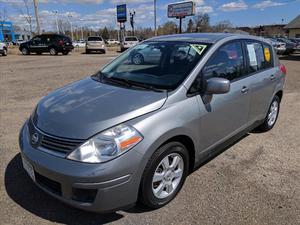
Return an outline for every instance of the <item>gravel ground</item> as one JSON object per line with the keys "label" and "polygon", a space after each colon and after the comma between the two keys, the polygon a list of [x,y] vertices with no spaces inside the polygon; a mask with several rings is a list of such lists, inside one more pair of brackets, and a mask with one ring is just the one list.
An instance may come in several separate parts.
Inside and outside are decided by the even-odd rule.
{"label": "gravel ground", "polygon": [[82,78],[96,71],[102,65],[118,54],[110,51],[105,55],[87,55],[76,52],[71,55],[53,57],[48,55],[34,56],[9,55],[8,57],[0,57],[0,151],[1,155],[0,166],[0,224],[51,224],[55,223],[64,224],[165,224],[226,224],[230,225],[255,224],[261,225],[266,224],[300,224],[300,117],[298,117],[300,109],[300,55],[282,58],[281,61],[286,65],[288,72],[285,92],[281,107],[281,112],[277,123],[273,130],[267,133],[251,133],[211,161],[197,170],[188,177],[182,190],[175,200],[159,210],[151,211],[136,207],[132,209],[104,215],[84,212],[71,208],[48,196],[34,185],[22,169],[18,145],[18,133],[22,124],[31,112],[40,98],[55,89],[68,83]]}

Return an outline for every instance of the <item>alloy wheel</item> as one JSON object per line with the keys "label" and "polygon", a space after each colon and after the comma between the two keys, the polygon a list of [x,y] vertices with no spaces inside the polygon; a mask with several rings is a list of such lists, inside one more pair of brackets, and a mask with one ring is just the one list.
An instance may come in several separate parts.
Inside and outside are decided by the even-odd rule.
{"label": "alloy wheel", "polygon": [[277,101],[273,101],[273,104],[272,102],[268,115],[268,119],[267,117],[268,124],[270,127],[273,126],[276,121],[278,114],[278,106],[279,106]]}
{"label": "alloy wheel", "polygon": [[179,154],[175,153],[172,153],[163,158],[159,164],[158,165],[154,173],[152,180],[152,189],[154,196],[160,199],[162,199],[168,197],[175,191],[179,184],[182,178],[184,169],[184,162],[182,158]]}

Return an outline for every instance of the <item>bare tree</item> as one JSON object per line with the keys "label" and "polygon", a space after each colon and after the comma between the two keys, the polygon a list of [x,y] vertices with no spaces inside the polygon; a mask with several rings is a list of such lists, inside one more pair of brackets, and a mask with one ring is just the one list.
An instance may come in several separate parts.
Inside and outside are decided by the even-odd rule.
{"label": "bare tree", "polygon": [[206,13],[201,13],[194,16],[194,23],[196,27],[196,31],[199,32],[209,32],[211,31],[210,26],[210,18],[208,14]]}
{"label": "bare tree", "polygon": [[32,26],[32,13],[30,9],[32,8],[32,4],[31,1],[27,0],[23,0],[23,4],[19,4],[15,6],[16,8],[19,12],[25,19],[29,27],[29,31],[32,33],[33,33]]}
{"label": "bare tree", "polygon": [[217,24],[212,27],[213,32],[222,32],[229,31],[233,29],[233,27],[230,21],[226,20],[224,21],[218,22]]}

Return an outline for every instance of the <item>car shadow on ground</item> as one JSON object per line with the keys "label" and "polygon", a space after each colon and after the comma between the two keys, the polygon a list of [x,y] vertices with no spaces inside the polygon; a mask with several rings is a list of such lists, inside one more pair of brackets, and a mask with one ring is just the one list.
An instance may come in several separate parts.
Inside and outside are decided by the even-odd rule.
{"label": "car shadow on ground", "polygon": [[300,54],[292,54],[294,55],[279,56],[279,59],[282,60],[296,61],[300,61]]}
{"label": "car shadow on ground", "polygon": [[50,196],[45,193],[36,186],[30,179],[23,169],[20,154],[17,154],[9,163],[6,169],[5,174],[5,185],[6,191],[9,197],[19,205],[28,211],[37,216],[55,223],[72,224],[83,225],[104,224],[109,223],[120,219],[124,216],[118,213],[100,214],[93,213],[87,212],[70,207],[62,203]]}
{"label": "car shadow on ground", "polygon": [[[5,172],[5,186],[8,196],[19,205],[30,212],[42,218],[53,222],[67,224],[75,224],[79,225],[83,224],[88,225],[109,223],[123,218],[123,215],[116,212],[115,213],[99,214],[87,212],[67,206],[54,198],[45,193],[34,184],[24,170],[22,164],[20,153],[19,152],[9,163]],[[217,150],[210,154],[210,157],[205,160],[191,172],[191,174],[202,167],[221,154],[246,137],[253,132],[242,135],[242,136],[232,143]],[[146,208],[139,204],[129,209],[125,209],[122,211],[129,213],[144,213],[153,211],[153,209]]]}

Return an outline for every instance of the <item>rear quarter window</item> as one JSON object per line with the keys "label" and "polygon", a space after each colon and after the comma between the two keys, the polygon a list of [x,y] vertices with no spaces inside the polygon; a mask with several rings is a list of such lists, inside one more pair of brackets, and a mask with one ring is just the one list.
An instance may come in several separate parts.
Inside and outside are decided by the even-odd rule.
{"label": "rear quarter window", "polygon": [[138,41],[138,39],[134,37],[127,37],[126,36],[125,41]]}
{"label": "rear quarter window", "polygon": [[90,37],[89,36],[88,41],[103,41],[101,37]]}

